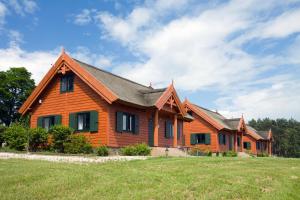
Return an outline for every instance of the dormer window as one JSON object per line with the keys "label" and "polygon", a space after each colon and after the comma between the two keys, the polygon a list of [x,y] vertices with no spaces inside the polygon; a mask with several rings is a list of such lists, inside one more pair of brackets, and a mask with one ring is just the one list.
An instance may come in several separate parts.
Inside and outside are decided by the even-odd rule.
{"label": "dormer window", "polygon": [[74,76],[72,75],[66,75],[61,77],[60,89],[61,93],[70,92],[72,92],[74,89]]}

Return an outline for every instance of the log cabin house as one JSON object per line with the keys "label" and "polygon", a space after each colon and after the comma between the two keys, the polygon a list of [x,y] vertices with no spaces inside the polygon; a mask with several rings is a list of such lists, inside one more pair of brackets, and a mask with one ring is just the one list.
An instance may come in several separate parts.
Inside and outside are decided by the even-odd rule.
{"label": "log cabin house", "polygon": [[254,154],[263,153],[271,154],[271,150],[272,134],[271,130],[269,131],[257,131],[253,128],[246,124],[243,116],[240,118],[228,119],[221,115],[220,113],[212,111],[194,104],[190,102],[186,99],[183,103],[183,105],[187,113],[193,117],[193,121],[189,122],[184,122],[185,145],[189,147],[197,147],[203,151],[220,152],[232,151],[237,152],[246,152]]}
{"label": "log cabin house", "polygon": [[30,114],[30,127],[36,127],[38,126],[47,129],[56,124],[60,124],[72,127],[76,133],[84,134],[89,140],[94,147],[101,145],[105,145],[111,147],[122,147],[128,145],[139,143],[145,143],[150,146],[159,147],[165,147],[166,146],[175,147],[183,145],[183,122],[192,120],[186,113],[172,83],[167,88],[157,89],[145,86],[97,68],[72,58],[63,51],[59,58],[18,111],[23,115]]}
{"label": "log cabin house", "polygon": [[75,133],[85,135],[94,147],[104,145],[113,148],[117,148],[138,143],[145,143],[152,147],[185,147],[189,148],[197,146],[215,152],[234,151],[239,152],[248,150],[254,153],[266,151],[271,152],[271,142],[272,132],[259,132],[245,124],[243,117],[234,119],[227,119],[220,114],[198,106],[187,101],[181,102],[172,82],[167,88],[155,89],[150,86],[145,86],[72,58],[63,51],[61,55],[19,110],[22,115],[30,114],[30,127],[42,127],[48,130],[52,125],[61,124],[73,128]]}

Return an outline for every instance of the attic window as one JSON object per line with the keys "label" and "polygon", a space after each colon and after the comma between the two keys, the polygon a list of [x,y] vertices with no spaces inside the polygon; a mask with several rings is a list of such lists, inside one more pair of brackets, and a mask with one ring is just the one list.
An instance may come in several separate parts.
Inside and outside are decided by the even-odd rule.
{"label": "attic window", "polygon": [[74,88],[74,76],[72,75],[65,75],[67,76],[62,76],[61,78],[60,89],[61,93],[68,92],[72,92]]}

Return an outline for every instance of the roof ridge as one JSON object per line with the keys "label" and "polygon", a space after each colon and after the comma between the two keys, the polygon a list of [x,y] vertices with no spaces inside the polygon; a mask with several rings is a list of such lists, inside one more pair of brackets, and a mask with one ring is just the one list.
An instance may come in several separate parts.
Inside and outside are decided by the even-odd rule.
{"label": "roof ridge", "polygon": [[194,105],[200,108],[208,111],[219,115],[225,118],[225,117],[218,112],[210,110],[211,109],[205,108],[196,104],[192,103]]}
{"label": "roof ridge", "polygon": [[153,88],[151,88],[142,84],[136,82],[131,80],[115,74],[113,73],[102,69],[94,66],[90,64],[86,63],[74,58],[71,59],[73,59],[77,62],[79,62],[93,68],[103,72],[114,76],[127,81],[131,82],[131,83],[139,85],[146,88],[150,90],[156,90]]}
{"label": "roof ridge", "polygon": [[153,89],[149,91],[150,90],[140,90],[138,91],[144,94],[154,93],[161,92],[165,91],[167,88],[160,88],[156,89]]}
{"label": "roof ridge", "polygon": [[242,118],[235,118],[227,119],[228,118],[224,119],[228,121],[240,120]]}

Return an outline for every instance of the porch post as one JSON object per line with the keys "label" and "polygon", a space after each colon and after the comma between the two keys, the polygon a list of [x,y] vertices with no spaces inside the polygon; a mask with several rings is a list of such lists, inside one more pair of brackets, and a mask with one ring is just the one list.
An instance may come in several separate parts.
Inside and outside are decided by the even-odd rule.
{"label": "porch post", "polygon": [[238,151],[237,148],[237,132],[235,132],[234,139],[234,151],[237,152]]}
{"label": "porch post", "polygon": [[158,119],[158,109],[155,110],[154,123],[154,146],[157,147],[158,145],[158,130],[159,126]]}
{"label": "porch post", "polygon": [[177,116],[175,113],[173,123],[173,147],[177,147]]}
{"label": "porch post", "polygon": [[241,152],[245,151],[244,150],[243,136],[243,134],[245,133],[241,132]]}
{"label": "porch post", "polygon": [[268,147],[269,153],[268,151],[269,155],[272,155],[272,145],[271,141],[272,140],[268,141],[269,149]]}

